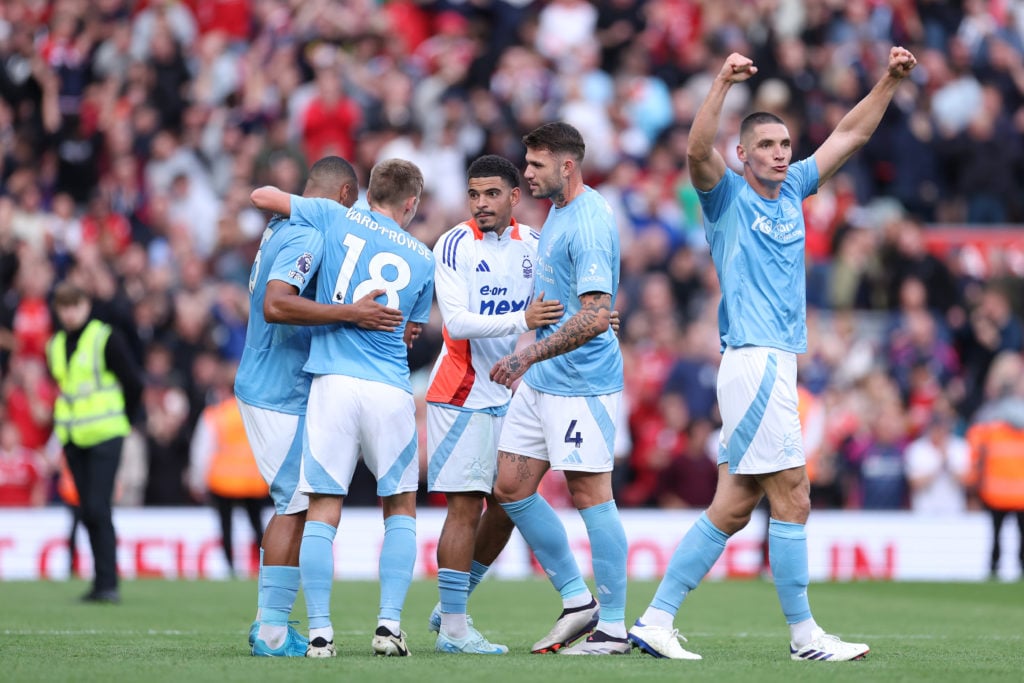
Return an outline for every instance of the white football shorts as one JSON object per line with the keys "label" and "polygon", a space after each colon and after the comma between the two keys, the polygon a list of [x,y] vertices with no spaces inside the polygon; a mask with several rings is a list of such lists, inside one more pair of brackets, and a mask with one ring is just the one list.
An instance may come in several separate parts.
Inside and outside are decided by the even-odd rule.
{"label": "white football shorts", "polygon": [[720,438],[718,464],[727,463],[731,474],[762,474],[776,472],[806,465],[798,409],[798,396],[796,387],[797,359],[794,353],[763,347],[726,348],[719,370],[717,389],[718,401],[723,422]]}
{"label": "white football shorts", "polygon": [[419,477],[418,442],[416,432],[414,396],[399,388],[385,383],[338,375],[319,375],[312,380],[307,411],[304,449],[299,485],[301,492],[334,495],[346,495],[361,451],[365,464],[377,479],[377,495],[383,497],[417,490]]}
{"label": "white football shorts", "polygon": [[491,493],[496,474],[498,438],[501,432],[503,417],[484,411],[461,410],[430,402],[427,406],[428,491],[445,492],[476,492]]}
{"label": "white football shorts", "polygon": [[239,399],[238,403],[248,440],[260,472],[270,488],[270,494],[277,514],[294,514],[308,509],[308,497],[297,489],[302,458],[302,440],[305,418],[301,416],[283,413],[247,404]]}
{"label": "white football shorts", "polygon": [[613,470],[617,419],[622,392],[596,396],[561,396],[536,391],[525,383],[520,384],[512,399],[502,428],[499,444],[499,451],[549,461],[551,469],[584,472],[609,472]]}

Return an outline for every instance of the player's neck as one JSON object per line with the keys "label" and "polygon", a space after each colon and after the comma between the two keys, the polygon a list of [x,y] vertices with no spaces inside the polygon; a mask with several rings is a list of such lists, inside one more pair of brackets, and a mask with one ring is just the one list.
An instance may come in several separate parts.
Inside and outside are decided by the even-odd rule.
{"label": "player's neck", "polygon": [[563,208],[579,196],[584,193],[586,189],[581,176],[577,175],[572,175],[567,180],[563,191],[551,197],[551,199],[556,208]]}
{"label": "player's neck", "polygon": [[747,167],[744,172],[744,178],[756,193],[762,197],[771,200],[777,200],[781,193],[782,182],[767,182],[759,178],[754,174]]}
{"label": "player's neck", "polygon": [[372,204],[370,204],[370,211],[373,213],[379,214],[391,219],[401,227],[403,227],[400,214],[394,210],[390,208]]}

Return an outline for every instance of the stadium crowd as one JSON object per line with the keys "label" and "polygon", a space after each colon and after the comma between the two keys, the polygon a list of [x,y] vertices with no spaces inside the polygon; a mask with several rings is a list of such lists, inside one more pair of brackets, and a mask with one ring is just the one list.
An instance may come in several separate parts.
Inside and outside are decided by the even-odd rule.
{"label": "stadium crowd", "polygon": [[[1024,4],[1018,2],[840,1],[552,0],[431,1],[315,0],[38,0],[0,5],[0,344],[3,366],[0,471],[36,472],[18,504],[46,504],[58,457],[47,453],[55,390],[46,373],[44,345],[56,327],[49,298],[57,281],[72,281],[92,295],[95,314],[123,332],[146,373],[146,385],[125,452],[118,501],[125,505],[192,505],[188,482],[190,440],[202,410],[229,387],[244,343],[249,269],[266,220],[248,201],[251,188],[267,184],[300,192],[310,163],[330,153],[352,160],[363,186],[374,162],[394,156],[416,162],[427,179],[422,206],[410,231],[428,245],[466,216],[466,163],[483,153],[501,154],[522,168],[521,134],[548,120],[570,121],[587,139],[586,180],[613,203],[623,246],[620,337],[626,365],[629,443],[622,443],[616,485],[621,506],[704,507],[714,492],[718,288],[685,160],[689,123],[724,57],[734,51],[753,57],[758,77],[731,88],[719,148],[732,164],[740,119],[751,110],[775,111],[790,124],[796,160],[810,154],[883,69],[890,44],[908,46],[920,61],[867,146],[806,205],[810,351],[800,358],[801,404],[815,507],[961,511],[969,503],[970,461],[962,436],[977,419],[1000,415],[1024,429],[1024,262],[1010,249],[979,265],[956,250],[937,255],[926,248],[928,232],[943,224],[996,225],[1011,231],[1024,220]],[[437,311],[409,355],[421,389],[442,341]],[[526,197],[515,212],[519,222],[540,227],[548,204]],[[936,469],[953,472],[936,487]]]}

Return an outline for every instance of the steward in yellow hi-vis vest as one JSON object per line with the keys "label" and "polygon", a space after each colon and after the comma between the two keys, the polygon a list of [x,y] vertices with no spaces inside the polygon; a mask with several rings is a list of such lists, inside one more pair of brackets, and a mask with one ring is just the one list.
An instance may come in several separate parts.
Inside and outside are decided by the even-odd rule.
{"label": "steward in yellow hi-vis vest", "polygon": [[54,310],[62,328],[47,343],[47,364],[60,392],[54,406],[54,433],[64,447],[65,458],[78,493],[80,518],[88,533],[94,561],[94,585],[81,599],[86,602],[119,603],[116,551],[117,542],[113,524],[112,499],[124,438],[131,430],[129,412],[139,405],[142,389],[142,374],[125,339],[108,324],[92,318],[92,302],[83,290],[67,281],[55,287],[53,299]]}
{"label": "steward in yellow hi-vis vest", "polygon": [[67,331],[60,331],[50,341],[47,347],[47,356],[50,369],[60,391],[54,406],[54,431],[62,444],[72,443],[81,447],[89,447],[116,437],[126,436],[130,431],[130,425],[125,413],[125,398],[118,378],[105,366],[104,351],[111,334],[111,326],[96,320],[90,320],[83,329],[73,353],[67,351]]}

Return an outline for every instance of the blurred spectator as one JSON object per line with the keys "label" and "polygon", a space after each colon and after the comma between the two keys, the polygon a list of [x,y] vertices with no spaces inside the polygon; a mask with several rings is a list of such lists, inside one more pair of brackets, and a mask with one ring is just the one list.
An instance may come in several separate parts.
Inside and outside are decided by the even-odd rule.
{"label": "blurred spectator", "polygon": [[234,366],[223,365],[219,369],[216,397],[202,412],[192,439],[189,454],[189,486],[193,499],[200,501],[209,499],[217,512],[221,531],[221,541],[230,575],[236,576],[234,552],[233,515],[236,506],[242,507],[246,514],[255,538],[248,558],[258,554],[263,539],[262,508],[269,503],[269,490],[260,472],[246,435],[238,403],[231,391],[234,380]]}
{"label": "blurred spectator", "polygon": [[0,425],[0,507],[41,507],[46,501],[48,471],[39,453],[23,446],[18,428],[11,422],[3,421]]}
{"label": "blurred spectator", "polygon": [[152,345],[147,354],[145,368],[147,379],[142,401],[146,416],[145,428],[148,478],[144,498],[145,505],[181,505],[188,502],[185,490],[184,474],[187,467],[190,432],[186,430],[189,416],[189,398],[179,384],[181,379],[174,370],[173,357],[166,347]]}
{"label": "blurred spectator", "polygon": [[986,378],[994,358],[1003,351],[1019,352],[1024,350],[1024,325],[1012,309],[1009,292],[999,285],[991,284],[986,286],[976,307],[968,313],[968,318],[954,332],[954,338],[963,364],[966,395],[961,410],[962,414],[969,416],[979,407],[983,399]]}
{"label": "blurred spectator", "polygon": [[911,497],[911,510],[918,513],[941,516],[961,513],[966,510],[966,494],[965,487],[970,467],[970,448],[967,441],[954,432],[956,416],[951,406],[946,402],[935,405],[923,435],[908,445],[906,456],[906,471]]}
{"label": "blurred spectator", "polygon": [[45,360],[45,346],[53,331],[54,325],[46,298],[53,283],[53,270],[40,252],[23,250],[20,255],[23,265],[19,269],[15,284],[18,297],[13,313],[12,330],[13,334],[12,365],[24,360]]}
{"label": "blurred spectator", "polygon": [[905,415],[898,398],[890,395],[881,403],[875,403],[864,432],[856,437],[843,448],[845,462],[851,478],[851,488],[847,502],[855,508],[869,510],[896,510],[906,508],[908,502],[904,457],[907,441],[907,427]]}
{"label": "blurred spectator", "polygon": [[954,379],[959,371],[959,361],[952,346],[947,340],[942,338],[937,330],[936,320],[928,310],[917,309],[907,313],[902,317],[901,325],[892,331],[889,338],[888,363],[897,384],[905,401],[908,405],[913,403],[914,380],[912,375],[923,368],[934,380],[933,385],[948,386]]}
{"label": "blurred spectator", "polygon": [[[966,436],[971,448],[971,468],[968,480],[972,490],[991,516],[993,526],[992,547],[989,567],[992,578],[997,578],[1001,554],[1000,535],[1004,520],[1011,515],[1016,515],[1020,537],[1024,539],[1024,379],[1024,362],[1019,355],[1006,353],[996,359],[986,391],[989,400],[982,407]],[[1024,543],[1020,543],[1019,555],[1021,570],[1024,571]]]}
{"label": "blurred spectator", "polygon": [[717,455],[717,442],[713,435],[712,424],[709,420],[698,418],[689,422],[680,448],[673,449],[670,460],[659,474],[654,494],[658,506],[664,508],[678,508],[705,509],[713,498],[718,478]]}
{"label": "blurred spectator", "polygon": [[3,385],[5,423],[9,423],[16,428],[22,446],[34,452],[41,453],[49,438],[53,424],[53,408],[58,391],[46,369],[45,360],[31,357],[22,357],[14,364]]}

